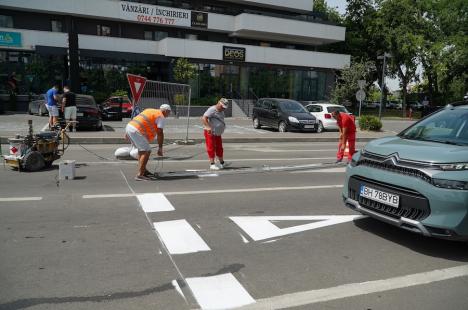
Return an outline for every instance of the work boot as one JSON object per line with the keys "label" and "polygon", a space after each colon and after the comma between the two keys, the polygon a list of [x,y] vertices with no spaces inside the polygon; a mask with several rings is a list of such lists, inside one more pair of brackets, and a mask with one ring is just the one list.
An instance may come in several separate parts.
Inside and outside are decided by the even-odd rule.
{"label": "work boot", "polygon": [[337,164],[342,162],[343,159],[337,159],[335,163]]}

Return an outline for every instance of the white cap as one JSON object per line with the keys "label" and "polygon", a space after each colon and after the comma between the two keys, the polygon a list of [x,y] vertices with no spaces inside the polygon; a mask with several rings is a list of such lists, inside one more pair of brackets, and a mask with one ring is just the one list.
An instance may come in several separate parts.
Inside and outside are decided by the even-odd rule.
{"label": "white cap", "polygon": [[171,111],[171,108],[169,104],[163,104],[160,106],[160,110],[165,111]]}
{"label": "white cap", "polygon": [[228,101],[229,103],[228,99],[224,98],[221,98],[218,102],[222,104],[223,108],[226,108],[224,109],[228,108]]}

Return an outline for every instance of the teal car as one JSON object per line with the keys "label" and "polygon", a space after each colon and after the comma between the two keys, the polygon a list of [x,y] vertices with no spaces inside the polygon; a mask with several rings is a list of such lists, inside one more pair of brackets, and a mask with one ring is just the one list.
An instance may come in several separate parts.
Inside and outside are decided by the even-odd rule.
{"label": "teal car", "polygon": [[457,240],[468,240],[468,105],[462,103],[449,105],[419,121],[395,136],[382,138],[371,141],[361,150],[354,154],[352,161],[348,164],[346,178],[342,194],[345,205],[355,211],[406,230],[427,236]]}

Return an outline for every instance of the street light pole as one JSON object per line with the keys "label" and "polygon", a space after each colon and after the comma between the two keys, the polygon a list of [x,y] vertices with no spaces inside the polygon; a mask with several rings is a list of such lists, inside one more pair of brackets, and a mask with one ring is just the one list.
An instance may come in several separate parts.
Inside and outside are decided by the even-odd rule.
{"label": "street light pole", "polygon": [[379,109],[379,121],[381,118],[382,109],[384,92],[385,82],[385,78],[386,62],[386,58],[391,58],[391,54],[387,53],[383,52],[385,53],[381,56],[378,56],[377,59],[383,59],[382,77],[381,88],[381,95]]}

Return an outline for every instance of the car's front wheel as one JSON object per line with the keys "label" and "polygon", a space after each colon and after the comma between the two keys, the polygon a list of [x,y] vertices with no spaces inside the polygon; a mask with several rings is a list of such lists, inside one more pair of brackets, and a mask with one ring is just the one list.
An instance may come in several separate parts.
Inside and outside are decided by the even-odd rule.
{"label": "car's front wheel", "polygon": [[259,118],[254,118],[253,121],[253,127],[256,129],[260,129],[261,127],[261,125],[258,119]]}
{"label": "car's front wheel", "polygon": [[279,124],[278,129],[279,132],[287,132],[287,124],[283,121],[282,120]]}
{"label": "car's front wheel", "polygon": [[317,133],[320,133],[324,131],[323,123],[320,121],[319,121],[317,129]]}

